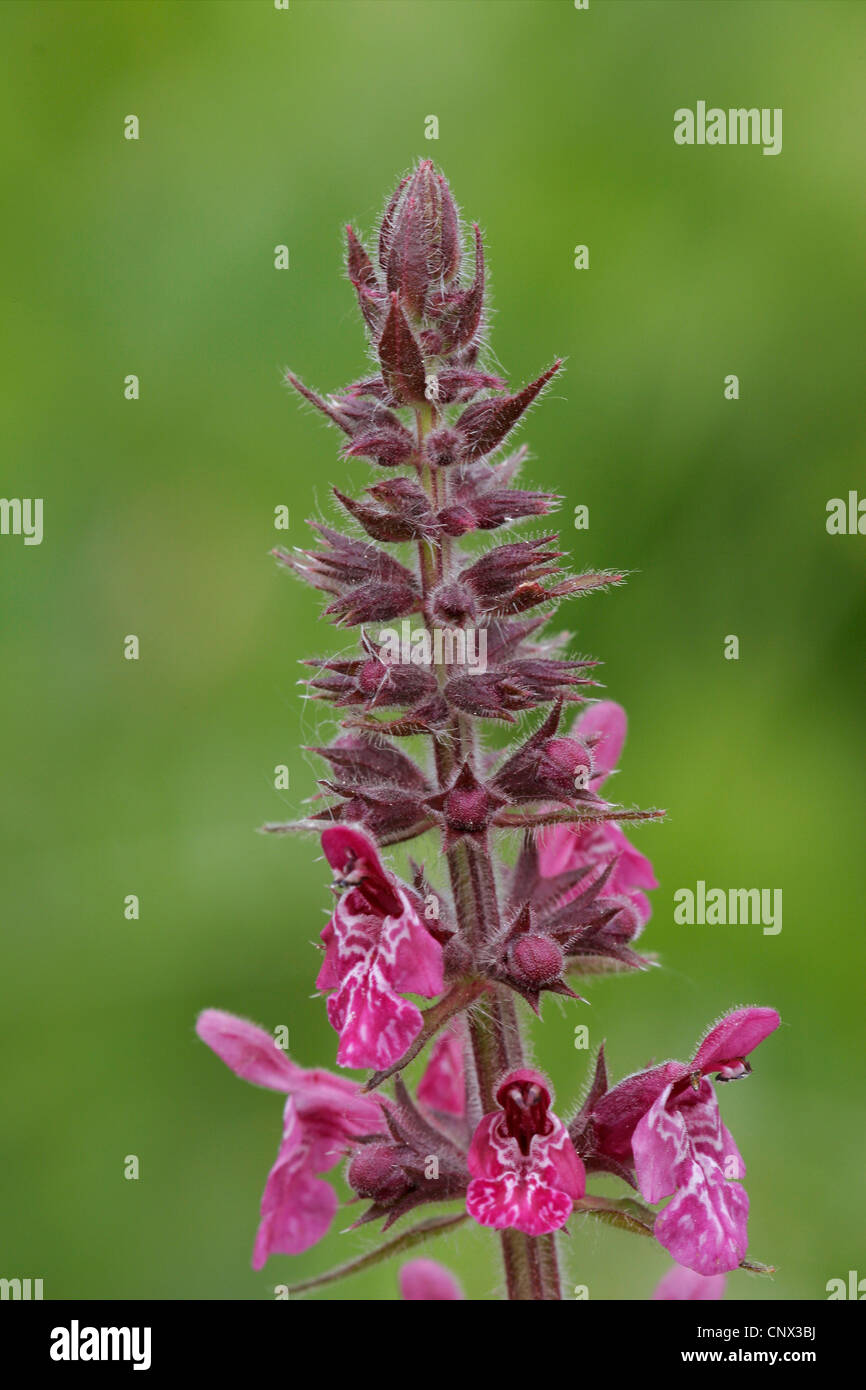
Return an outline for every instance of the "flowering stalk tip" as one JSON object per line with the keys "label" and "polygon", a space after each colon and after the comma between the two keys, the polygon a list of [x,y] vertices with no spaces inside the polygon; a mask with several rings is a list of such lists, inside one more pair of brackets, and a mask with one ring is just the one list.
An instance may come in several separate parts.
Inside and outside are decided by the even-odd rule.
{"label": "flowering stalk tip", "polygon": [[[357,631],[356,649],[310,659],[309,695],[332,705],[341,725],[331,744],[313,749],[326,765],[315,810],[293,828],[319,830],[334,897],[316,980],[336,1042],[336,1065],[368,1074],[363,1082],[293,1063],[262,1028],[213,1009],[199,1016],[198,1035],[238,1077],[286,1095],[278,1154],[266,1182],[252,1263],[307,1250],[329,1230],[338,1202],[326,1174],[343,1162],[358,1225],[400,1223],[418,1207],[458,1202],[461,1212],[428,1217],[346,1264],[295,1288],[330,1282],[423,1242],[467,1219],[499,1235],[509,1299],[560,1299],[557,1242],[582,1228],[571,1216],[588,1213],[655,1236],[678,1263],[657,1298],[719,1297],[720,1279],[745,1257],[747,1210],[742,1160],[720,1118],[713,1083],[747,1075],[750,1054],[780,1022],[772,1009],[737,1009],[709,1030],[689,1063],[668,1062],[609,1086],[603,1048],[583,1104],[569,1122],[559,1116],[548,1077],[528,1066],[522,1037],[526,1006],[546,1016],[550,992],[577,1010],[585,1003],[572,985],[583,975],[640,971],[652,963],[634,948],[650,918],[654,870],[621,826],[662,814],[618,805],[606,791],[626,741],[626,712],[596,695],[595,658],[570,656],[547,622],[561,602],[622,584],[625,570],[572,571],[547,520],[562,498],[519,481],[529,455],[512,437],[564,365],[560,357],[516,390],[486,364],[486,260],[478,224],[466,230],[446,179],[426,158],[399,182],[371,245],[346,226],[346,269],[375,366],[372,372],[323,397],[290,372],[287,383],[339,432],[344,467],[332,493],[339,519],[315,518],[311,548],[273,551],[277,563],[324,596],[324,618]],[[403,1299],[457,1300],[463,1292],[449,1272],[425,1257],[403,1264],[399,1282]],[[669,1202],[657,1213],[586,1193],[587,1177],[611,1173],[650,1203]],[[386,849],[430,834],[426,859],[398,875]],[[407,1068],[421,1055],[424,1071],[413,1095]],[[496,725],[508,735],[497,753],[488,735]]]}

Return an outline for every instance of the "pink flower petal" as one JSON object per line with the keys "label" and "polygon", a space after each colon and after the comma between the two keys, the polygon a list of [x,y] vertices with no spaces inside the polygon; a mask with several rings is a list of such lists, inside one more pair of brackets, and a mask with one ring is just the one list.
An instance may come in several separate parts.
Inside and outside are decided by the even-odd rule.
{"label": "pink flower petal", "polygon": [[691,1086],[679,1099],[678,1108],[686,1126],[689,1138],[696,1155],[707,1159],[720,1169],[724,1177],[730,1180],[738,1180],[745,1176],[745,1164],[733,1138],[721,1120],[716,1093],[709,1081],[702,1080],[696,1092]]}
{"label": "pink flower petal", "polygon": [[632,1148],[639,1189],[647,1202],[655,1203],[670,1195],[677,1189],[684,1166],[691,1161],[692,1151],[686,1124],[678,1107],[667,1108],[673,1086],[668,1085],[659,1095],[637,1125],[632,1136]]}
{"label": "pink flower petal", "polygon": [[609,892],[630,892],[636,889],[651,890],[657,888],[658,884],[650,860],[633,846],[618,824],[614,822],[605,822],[598,830],[598,836],[605,841],[604,853],[597,856],[606,859],[616,855],[620,856],[608,884]]}
{"label": "pink flower petal", "polygon": [[322,834],[322,847],[328,862],[339,878],[349,872],[349,881],[363,883],[365,896],[368,901],[375,900],[384,912],[397,912],[398,908],[392,878],[382,865],[376,845],[362,831],[349,826],[340,825],[327,828]]}
{"label": "pink flower petal", "polygon": [[726,1280],[725,1275],[704,1276],[676,1263],[661,1280],[652,1295],[653,1301],[717,1301],[722,1299],[725,1290]]}
{"label": "pink flower petal", "polygon": [[573,1200],[566,1193],[550,1188],[536,1174],[511,1172],[498,1179],[472,1179],[467,1192],[467,1211],[478,1223],[496,1229],[514,1228],[530,1236],[539,1236],[561,1228],[567,1221],[573,1209]]}
{"label": "pink flower petal", "polygon": [[477,1128],[468,1155],[468,1166],[473,1179],[467,1192],[467,1211],[480,1224],[497,1229],[514,1228],[531,1235],[550,1233],[565,1224],[573,1208],[573,1202],[585,1193],[585,1169],[561,1121],[551,1113],[552,1129],[548,1135],[537,1134],[531,1138],[528,1155],[522,1154],[516,1141],[504,1129],[502,1112],[494,1112],[484,1117]]}
{"label": "pink flower petal", "polygon": [[382,1104],[378,1097],[363,1095],[356,1083],[322,1070],[303,1071],[278,1050],[269,1034],[246,1021],[216,1010],[207,1010],[198,1019],[197,1030],[204,1041],[242,1078],[289,1093],[284,1113],[284,1133],[278,1156],[266,1182],[253,1258],[254,1268],[261,1268],[270,1253],[299,1253],[317,1242],[330,1226],[338,1200],[332,1189],[315,1175],[332,1169],[344,1156],[351,1139],[384,1131]]}
{"label": "pink flower petal", "polygon": [[585,1196],[586,1175],[584,1166],[571,1141],[565,1128],[556,1116],[554,1120],[554,1130],[551,1135],[534,1141],[531,1156],[536,1159],[540,1171],[549,1185],[564,1192],[575,1201]]}
{"label": "pink flower petal", "polygon": [[[540,833],[538,841],[539,872],[542,877],[551,877],[564,872],[584,868],[587,874],[596,874],[616,856],[618,860],[604,888],[605,896],[626,896],[638,915],[638,926],[644,925],[651,917],[651,906],[641,890],[650,890],[658,886],[650,860],[634,848],[618,824],[609,820],[599,825],[576,828],[568,824],[552,827]],[[563,900],[563,905],[580,893],[583,884],[577,884]]]}
{"label": "pink flower petal", "polygon": [[399,993],[409,991],[433,997],[443,989],[442,948],[426,930],[404,890],[391,887],[398,915],[376,917],[356,890],[342,896],[323,935],[328,950],[318,981],[323,988],[335,982],[338,987],[328,1000],[328,1018],[340,1035],[339,1064],[343,1066],[384,1068],[399,1059],[423,1026],[419,1009]]}
{"label": "pink flower petal", "polygon": [[449,1271],[435,1261],[425,1258],[419,1258],[402,1265],[399,1276],[401,1295],[405,1301],[462,1301],[464,1296],[457,1280]]}
{"label": "pink flower petal", "polygon": [[593,1111],[593,1118],[603,1152],[608,1156],[623,1161],[631,1160],[632,1138],[636,1127],[662,1092],[672,1084],[689,1076],[688,1068],[682,1063],[670,1061],[645,1071],[635,1073],[625,1078],[599,1099]]}
{"label": "pink flower petal", "polygon": [[501,1120],[501,1113],[497,1111],[485,1115],[479,1123],[473,1136],[467,1158],[469,1172],[476,1177],[499,1177],[507,1168],[504,1160],[502,1143],[497,1139],[495,1131]]}
{"label": "pink flower petal", "polygon": [[322,849],[331,868],[338,874],[342,874],[348,857],[358,860],[363,860],[370,874],[382,878],[386,876],[375,844],[361,831],[350,826],[338,825],[324,829],[321,837]]}
{"label": "pink flower petal", "polygon": [[542,877],[553,877],[567,870],[571,865],[575,849],[575,833],[570,825],[562,824],[542,830],[538,835],[538,856],[539,872]]}
{"label": "pink flower petal", "polygon": [[741,1184],[724,1180],[719,1169],[695,1158],[688,1163],[688,1171],[681,1174],[679,1190],[656,1219],[654,1230],[656,1237],[677,1262],[705,1276],[716,1275],[737,1268],[747,1249],[748,1196]]}
{"label": "pink flower petal", "polygon": [[385,917],[379,940],[380,964],[394,988],[402,992],[416,993],[428,998],[433,998],[442,992],[444,984],[442,946],[433,938],[401,889],[398,893],[403,911],[399,918]]}
{"label": "pink flower petal", "polygon": [[300,1254],[317,1242],[327,1233],[337,1208],[337,1195],[327,1182],[314,1176],[308,1167],[309,1151],[302,1126],[290,1110],[291,1100],[287,1109],[286,1131],[277,1159],[268,1176],[262,1200],[260,1224],[256,1236],[252,1261],[254,1270],[262,1268],[271,1253]]}
{"label": "pink flower petal", "polygon": [[333,1096],[311,1090],[309,1094],[290,1098],[283,1125],[290,1124],[289,1110],[300,1122],[306,1145],[306,1167],[310,1172],[319,1174],[328,1172],[345,1158],[353,1139],[360,1136],[381,1134],[385,1129],[385,1121],[379,1104],[369,1105],[375,1097],[362,1095],[356,1086],[356,1094],[349,1096]]}
{"label": "pink flower petal", "polygon": [[457,1029],[452,1028],[440,1035],[433,1047],[428,1064],[418,1086],[417,1095],[420,1102],[431,1109],[459,1117],[465,1115],[465,1082],[462,1037]]}
{"label": "pink flower petal", "polygon": [[278,1162],[270,1173],[262,1201],[262,1214],[255,1241],[252,1262],[253,1269],[260,1270],[271,1254],[301,1254],[322,1239],[331,1226],[338,1204],[336,1193],[329,1183],[306,1172],[293,1173]]}
{"label": "pink flower petal", "polygon": [[327,991],[337,988],[340,984],[339,965],[339,948],[332,917],[320,934],[320,938],[325,945],[325,955],[316,980],[316,990]]}
{"label": "pink flower petal", "polygon": [[602,701],[591,706],[582,714],[573,731],[576,735],[585,740],[592,735],[600,735],[599,741],[592,748],[593,761],[596,773],[590,784],[594,789],[611,773],[618,763],[627,732],[627,719],[625,710],[614,701]]}
{"label": "pink flower petal", "polygon": [[273,1037],[257,1026],[223,1011],[211,1009],[200,1013],[195,1028],[199,1036],[235,1074],[252,1083],[288,1093],[302,1081],[303,1071],[291,1061],[277,1045]]}
{"label": "pink flower petal", "polygon": [[329,1021],[341,1037],[337,1057],[339,1066],[384,1069],[400,1058],[421,1031],[423,1021],[418,1007],[391,991],[372,954],[357,964],[344,978],[340,989],[329,997],[327,1007]]}
{"label": "pink flower petal", "polygon": [[646,1200],[654,1203],[673,1193],[670,1203],[656,1218],[654,1230],[657,1239],[679,1263],[703,1275],[715,1275],[737,1267],[747,1248],[748,1196],[737,1182],[727,1180],[720,1162],[725,1141],[720,1125],[715,1094],[709,1082],[703,1081],[696,1092],[688,1088],[671,1098],[672,1086],[666,1087],[637,1126],[633,1136],[634,1164],[640,1190]]}
{"label": "pink flower petal", "polygon": [[707,1073],[720,1068],[727,1062],[748,1056],[763,1040],[779,1026],[781,1019],[776,1009],[762,1007],[752,1007],[737,1010],[727,1015],[709,1031],[699,1046],[693,1063],[694,1069]]}

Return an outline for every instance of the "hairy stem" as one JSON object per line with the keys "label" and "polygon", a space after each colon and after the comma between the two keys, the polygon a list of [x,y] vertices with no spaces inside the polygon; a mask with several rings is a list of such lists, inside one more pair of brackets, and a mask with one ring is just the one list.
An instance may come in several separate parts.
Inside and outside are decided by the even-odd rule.
{"label": "hairy stem", "polygon": [[542,1278],[542,1283],[544,1291],[542,1297],[547,1300],[562,1300],[561,1284],[559,1270],[557,1247],[557,1232],[537,1238],[536,1243],[539,1249]]}
{"label": "hairy stem", "polygon": [[465,1212],[432,1219],[406,1231],[382,1245],[334,1269],[289,1286],[288,1291],[290,1296],[329,1284],[361,1272],[397,1254],[401,1254],[443,1232],[458,1227],[468,1218]]}
{"label": "hairy stem", "polygon": [[[473,1090],[478,1090],[484,1114],[496,1109],[495,1088],[504,1073],[524,1066],[525,1058],[521,1032],[513,995],[504,986],[494,986],[469,1013],[469,1029],[475,1074]],[[447,860],[456,915],[463,938],[475,948],[499,934],[501,914],[487,836],[461,840],[448,852]],[[511,1228],[500,1233],[508,1300],[555,1300],[561,1297],[554,1235],[535,1239]],[[447,787],[460,760],[469,760],[474,770],[478,757],[475,726],[469,718],[462,716],[455,718],[446,738],[434,738],[434,752],[439,789]],[[431,545],[419,542],[420,573],[425,605],[431,581],[450,577],[451,555],[439,539]],[[435,417],[434,411],[415,412],[419,455],[423,454],[424,437]],[[432,501],[441,506],[439,490],[428,464],[421,469],[421,480]],[[443,481],[447,495],[447,473]],[[425,612],[425,625],[431,627]]]}
{"label": "hairy stem", "polygon": [[[504,986],[496,986],[470,1014],[469,1023],[473,1055],[484,1113],[496,1110],[495,1087],[502,1075],[523,1065],[525,1059],[520,1029],[513,998]],[[554,1236],[534,1238],[512,1229],[501,1231],[501,1243],[508,1298],[515,1301],[560,1300],[561,1296]],[[484,859],[489,871],[489,859],[485,854]]]}

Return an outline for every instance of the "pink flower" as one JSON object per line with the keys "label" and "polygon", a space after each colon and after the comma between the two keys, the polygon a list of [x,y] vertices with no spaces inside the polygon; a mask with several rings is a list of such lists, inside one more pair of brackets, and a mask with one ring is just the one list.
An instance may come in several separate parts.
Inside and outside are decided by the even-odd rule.
{"label": "pink flower", "polygon": [[720,1301],[724,1294],[726,1283],[725,1274],[720,1274],[706,1277],[676,1263],[660,1281],[652,1296],[653,1301]]}
{"label": "pink flower", "polygon": [[563,1227],[572,1211],[573,1202],[585,1193],[585,1171],[562,1122],[549,1109],[553,1095],[545,1077],[527,1068],[508,1074],[499,1086],[495,1097],[501,1109],[483,1117],[475,1133],[468,1155],[468,1166],[473,1178],[467,1193],[467,1211],[480,1224],[498,1229],[510,1227],[535,1237]]}
{"label": "pink flower", "polygon": [[337,1207],[337,1196],[329,1184],[317,1176],[335,1167],[354,1138],[384,1130],[381,1106],[373,1096],[363,1096],[357,1084],[322,1070],[304,1071],[285,1055],[268,1033],[244,1020],[211,1008],[200,1015],[195,1029],[204,1042],[241,1078],[287,1094],[282,1143],[265,1187],[252,1262],[254,1269],[261,1269],[271,1253],[298,1254],[312,1246],[327,1232]]}
{"label": "pink flower", "polygon": [[440,1035],[435,1044],[417,1090],[418,1100],[430,1109],[459,1117],[465,1115],[465,1083],[462,1033],[458,1026],[452,1026]]}
{"label": "pink flower", "polygon": [[[636,913],[641,927],[650,919],[651,907],[644,891],[658,887],[650,861],[632,846],[616,821],[581,826],[557,825],[543,832],[539,838],[539,869],[542,877],[550,877],[585,866],[588,873],[620,856],[605,887],[605,896],[623,896]],[[589,707],[577,722],[573,734],[591,749],[592,767],[587,783],[589,790],[596,791],[615,768],[625,739],[627,724],[625,711],[615,702],[603,701]],[[578,896],[579,887],[574,887],[571,896]]]}
{"label": "pink flower", "polygon": [[442,947],[429,933],[406,889],[382,867],[375,845],[359,830],[336,825],[322,832],[322,845],[327,860],[337,875],[337,884],[345,889],[330,920],[321,935],[327,950],[317,981],[318,989],[334,991],[327,1000],[328,1019],[341,1037],[337,1058],[339,1065],[356,1068],[386,1068],[399,1059],[421,1031],[422,1017],[418,1007],[400,995],[411,992],[431,999],[443,990]]}
{"label": "pink flower", "polygon": [[779,1014],[771,1008],[744,1008],[730,1013],[708,1032],[690,1064],[671,1061],[627,1078],[597,1101],[591,1114],[599,1150],[616,1162],[633,1162],[639,1190],[651,1204],[670,1196],[674,1199],[655,1217],[655,1236],[677,1262],[702,1275],[711,1276],[736,1268],[747,1251],[748,1196],[737,1180],[745,1176],[745,1165],[729,1132],[721,1122],[714,1088],[706,1076],[714,1072],[719,1080],[730,1080],[750,1072],[746,1056],[780,1024]]}
{"label": "pink flower", "polygon": [[407,1301],[459,1301],[465,1298],[458,1282],[450,1272],[435,1261],[425,1258],[419,1258],[402,1265],[399,1277],[402,1298]]}

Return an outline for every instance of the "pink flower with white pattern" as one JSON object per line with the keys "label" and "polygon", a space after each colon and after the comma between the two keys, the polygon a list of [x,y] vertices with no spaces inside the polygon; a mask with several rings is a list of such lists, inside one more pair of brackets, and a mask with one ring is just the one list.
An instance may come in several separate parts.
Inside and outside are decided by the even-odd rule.
{"label": "pink flower with white pattern", "polygon": [[[585,866],[587,871],[597,870],[619,856],[604,891],[606,896],[622,895],[637,916],[639,929],[650,919],[651,907],[645,891],[658,887],[650,860],[634,848],[615,820],[600,823],[577,826],[560,824],[543,831],[539,837],[539,871],[543,877],[550,877]],[[625,740],[627,721],[624,709],[613,701],[603,701],[589,707],[578,720],[573,732],[591,751],[592,766],[588,784],[589,790],[596,791],[616,767]],[[581,888],[575,886],[571,895],[576,897]]]}
{"label": "pink flower with white pattern", "polygon": [[625,1079],[598,1101],[592,1113],[597,1143],[606,1155],[621,1162],[633,1162],[638,1188],[649,1203],[673,1197],[667,1207],[656,1216],[655,1236],[679,1264],[707,1277],[737,1268],[746,1253],[749,1199],[739,1181],[745,1174],[745,1166],[732,1137],[720,1119],[715,1091],[707,1076],[713,1072],[723,1082],[749,1074],[748,1056],[780,1023],[778,1012],[768,1008],[745,1008],[727,1015],[707,1033],[691,1063],[668,1062]]}
{"label": "pink flower with white pattern", "polygon": [[473,1178],[467,1192],[467,1211],[478,1223],[495,1229],[512,1228],[535,1237],[562,1228],[573,1210],[573,1202],[583,1197],[585,1190],[585,1170],[562,1121],[550,1111],[552,1091],[548,1081],[532,1069],[521,1069],[508,1074],[497,1088],[496,1099],[501,1109],[484,1116],[475,1132],[468,1156],[468,1166]]}
{"label": "pink flower with white pattern", "polygon": [[261,1269],[271,1253],[299,1254],[313,1245],[326,1234],[337,1208],[337,1193],[317,1175],[330,1171],[344,1156],[349,1145],[358,1136],[382,1132],[385,1127],[380,1103],[375,1097],[362,1095],[357,1084],[320,1069],[306,1071],[290,1060],[267,1032],[244,1020],[212,1008],[200,1014],[195,1029],[204,1042],[242,1079],[287,1094],[282,1142],[264,1191],[252,1262],[254,1269]]}
{"label": "pink flower with white pattern", "polygon": [[421,1030],[423,1017],[415,1004],[400,996],[412,992],[431,999],[443,990],[442,948],[427,929],[407,890],[383,868],[375,845],[360,830],[337,825],[322,832],[322,845],[326,858],[336,874],[338,886],[345,889],[330,920],[321,935],[327,949],[317,981],[317,988],[331,992],[327,1003],[328,1019],[341,1037],[336,1061],[344,1067],[385,1069],[402,1056]]}
{"label": "pink flower with white pattern", "polygon": [[443,1266],[434,1260],[426,1258],[419,1258],[402,1265],[399,1277],[401,1296],[405,1301],[460,1301],[465,1298],[457,1279]]}

